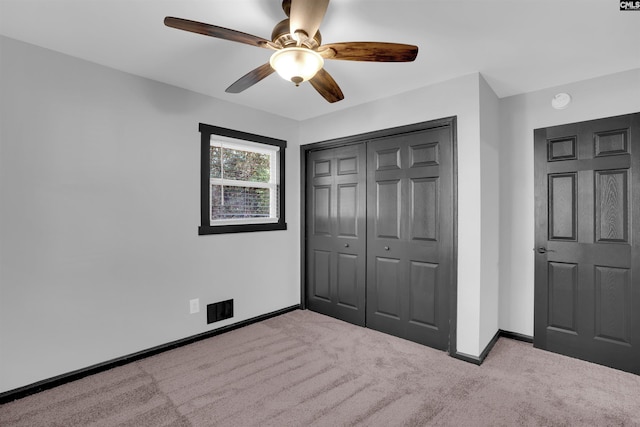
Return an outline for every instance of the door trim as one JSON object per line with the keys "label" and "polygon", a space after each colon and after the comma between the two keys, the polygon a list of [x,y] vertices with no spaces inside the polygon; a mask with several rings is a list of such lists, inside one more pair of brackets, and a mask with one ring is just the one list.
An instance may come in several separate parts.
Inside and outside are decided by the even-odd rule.
{"label": "door trim", "polygon": [[457,299],[458,241],[458,163],[457,140],[457,115],[445,118],[385,129],[368,132],[350,136],[300,145],[300,251],[301,255],[300,262],[300,305],[301,309],[307,309],[306,280],[306,180],[307,173],[306,168],[306,162],[308,151],[338,147],[356,144],[379,138],[443,127],[450,127],[452,139],[452,162],[453,186],[452,192],[453,222],[453,244],[451,270],[451,286],[449,290],[449,338],[448,353],[454,357],[457,353]]}

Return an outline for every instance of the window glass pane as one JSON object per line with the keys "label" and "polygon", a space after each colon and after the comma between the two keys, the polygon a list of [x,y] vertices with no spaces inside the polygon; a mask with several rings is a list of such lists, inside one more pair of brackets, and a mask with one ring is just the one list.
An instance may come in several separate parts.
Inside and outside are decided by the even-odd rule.
{"label": "window glass pane", "polygon": [[265,182],[270,182],[270,166],[271,156],[268,154],[223,148],[223,177],[227,179],[244,181]]}
{"label": "window glass pane", "polygon": [[210,153],[209,157],[210,161],[210,178],[221,178],[221,164],[220,160],[221,156],[221,148],[214,146],[210,146]]}
{"label": "window glass pane", "polygon": [[211,221],[219,219],[218,210],[221,205],[222,195],[222,186],[215,185],[211,185],[210,188],[211,197],[210,198],[210,210],[211,208],[210,217]]}
{"label": "window glass pane", "polygon": [[251,218],[270,218],[270,189],[266,188],[240,187],[234,186],[211,185],[211,221],[228,219]]}

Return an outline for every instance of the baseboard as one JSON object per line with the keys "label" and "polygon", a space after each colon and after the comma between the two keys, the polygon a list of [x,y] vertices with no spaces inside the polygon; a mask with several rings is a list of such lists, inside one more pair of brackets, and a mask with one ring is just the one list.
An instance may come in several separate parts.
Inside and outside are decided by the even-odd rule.
{"label": "baseboard", "polygon": [[498,330],[484,349],[479,356],[475,356],[469,355],[465,353],[459,352],[452,354],[452,357],[471,363],[478,365],[481,365],[501,335],[501,330]]}
{"label": "baseboard", "polygon": [[15,389],[0,393],[0,405],[15,400],[49,389],[101,372],[136,361],[170,350],[237,329],[274,317],[299,309],[301,305],[296,305],[272,312],[216,329],[174,341],[111,360],[50,378],[28,385]]}
{"label": "baseboard", "polygon": [[481,365],[482,361],[483,360],[480,360],[479,356],[474,356],[464,353],[457,351],[454,353],[450,353],[451,357],[470,363],[477,365]]}
{"label": "baseboard", "polygon": [[533,343],[533,338],[534,337],[518,333],[501,330],[500,331],[500,336],[506,338],[512,339],[529,343]]}
{"label": "baseboard", "polygon": [[513,332],[506,331],[499,329],[479,356],[474,356],[459,352],[450,355],[453,357],[470,363],[478,365],[482,364],[500,337],[517,340],[529,343],[533,343],[533,337]]}

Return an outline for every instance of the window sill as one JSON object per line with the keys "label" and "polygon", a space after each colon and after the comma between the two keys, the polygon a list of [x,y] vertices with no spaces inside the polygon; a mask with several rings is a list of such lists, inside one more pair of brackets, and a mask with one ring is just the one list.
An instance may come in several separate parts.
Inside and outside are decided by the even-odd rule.
{"label": "window sill", "polygon": [[263,223],[261,224],[250,224],[230,225],[208,226],[200,226],[198,229],[198,234],[201,235],[249,232],[262,231],[285,230],[287,229],[287,223]]}

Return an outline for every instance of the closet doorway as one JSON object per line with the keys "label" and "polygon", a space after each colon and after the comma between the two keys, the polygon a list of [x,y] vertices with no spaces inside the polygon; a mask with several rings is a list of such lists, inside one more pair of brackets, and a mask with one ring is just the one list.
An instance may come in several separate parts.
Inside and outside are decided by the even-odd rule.
{"label": "closet doorway", "polygon": [[455,349],[456,257],[456,230],[455,117],[303,146],[304,172],[304,215],[305,221],[303,306],[324,314],[443,350]]}

